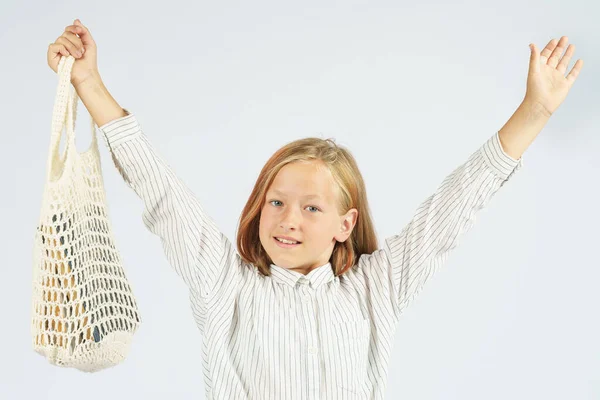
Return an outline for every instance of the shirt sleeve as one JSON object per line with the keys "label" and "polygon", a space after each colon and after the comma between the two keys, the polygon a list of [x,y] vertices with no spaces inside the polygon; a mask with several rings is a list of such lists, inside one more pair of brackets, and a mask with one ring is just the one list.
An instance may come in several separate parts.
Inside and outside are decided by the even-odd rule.
{"label": "shirt sleeve", "polygon": [[124,109],[127,115],[109,122],[98,128],[102,133],[116,167],[125,181],[143,201],[144,207],[142,218],[145,225],[150,231],[160,237],[164,252],[170,264],[185,283],[189,289],[205,298],[210,294],[219,280],[227,273],[227,267],[233,265],[233,257],[239,257],[226,237],[216,226],[213,220],[207,216],[197,198],[157,153],[143,132],[135,115]]}
{"label": "shirt sleeve", "polygon": [[501,145],[498,131],[462,164],[446,177],[431,196],[423,201],[417,209],[412,219],[400,233],[387,238],[383,247],[370,255],[363,255],[359,260],[359,270],[370,283],[378,287],[370,293],[392,298],[377,299],[376,303],[391,306],[396,319],[418,294],[424,285],[445,262],[451,252],[473,225],[479,211],[485,207],[495,194],[523,165],[522,156],[518,161],[506,154]]}

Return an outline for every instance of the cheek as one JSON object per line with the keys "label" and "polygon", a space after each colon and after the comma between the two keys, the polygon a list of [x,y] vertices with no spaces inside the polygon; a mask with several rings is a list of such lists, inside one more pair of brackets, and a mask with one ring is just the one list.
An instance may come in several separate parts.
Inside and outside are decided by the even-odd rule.
{"label": "cheek", "polygon": [[259,221],[259,234],[261,238],[263,238],[267,235],[269,234],[269,229],[271,229],[272,219],[273,218],[267,214],[269,213],[261,212],[261,215]]}
{"label": "cheek", "polygon": [[320,243],[325,243],[328,245],[334,239],[336,232],[335,230],[337,226],[334,222],[325,222],[320,225],[313,230],[313,237],[318,238]]}

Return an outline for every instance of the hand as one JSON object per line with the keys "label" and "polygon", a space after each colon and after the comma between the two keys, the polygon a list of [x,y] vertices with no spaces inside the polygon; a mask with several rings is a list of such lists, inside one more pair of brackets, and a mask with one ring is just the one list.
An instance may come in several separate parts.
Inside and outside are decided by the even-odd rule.
{"label": "hand", "polygon": [[71,73],[71,82],[75,87],[87,79],[94,77],[99,77],[97,62],[97,49],[96,44],[89,31],[77,18],[73,24],[66,27],[64,33],[53,43],[49,45],[47,56],[48,64],[53,71],[57,73],[59,62],[62,56],[67,56],[72,55],[75,59]]}
{"label": "hand", "polygon": [[531,51],[526,93],[525,98],[529,103],[539,108],[549,118],[564,100],[573,85],[583,66],[583,60],[579,59],[566,77],[564,75],[575,49],[574,45],[569,45],[563,57],[562,54],[568,41],[568,37],[564,36],[558,42],[553,38],[539,54],[537,48],[534,43],[529,46]]}

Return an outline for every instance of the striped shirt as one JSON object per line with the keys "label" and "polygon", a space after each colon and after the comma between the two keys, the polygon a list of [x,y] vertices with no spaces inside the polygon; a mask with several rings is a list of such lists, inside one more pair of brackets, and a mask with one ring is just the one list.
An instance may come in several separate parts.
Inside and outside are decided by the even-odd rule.
{"label": "striped shirt", "polygon": [[142,218],[146,227],[160,238],[168,262],[189,288],[191,306],[196,324],[203,338],[203,369],[206,399],[298,399],[383,399],[386,387],[387,373],[396,325],[401,314],[439,267],[444,264],[450,252],[473,224],[477,214],[522,164],[522,159],[515,160],[503,151],[497,132],[442,181],[434,193],[422,202],[411,220],[400,233],[386,239],[382,248],[360,257],[354,267],[342,276],[335,277],[329,263],[314,269],[306,275],[271,264],[271,276],[263,277],[254,266],[243,261],[232,244],[205,212],[197,199],[150,144],[134,114],[126,110],[127,115],[99,127],[120,174],[144,203]]}

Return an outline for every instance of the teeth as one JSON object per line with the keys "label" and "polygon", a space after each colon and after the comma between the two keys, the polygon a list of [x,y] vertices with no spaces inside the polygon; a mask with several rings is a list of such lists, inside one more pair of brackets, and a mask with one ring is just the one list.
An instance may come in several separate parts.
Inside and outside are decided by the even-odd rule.
{"label": "teeth", "polygon": [[285,240],[287,239],[275,238],[279,241],[283,243],[290,244],[297,244],[297,242],[293,241]]}

